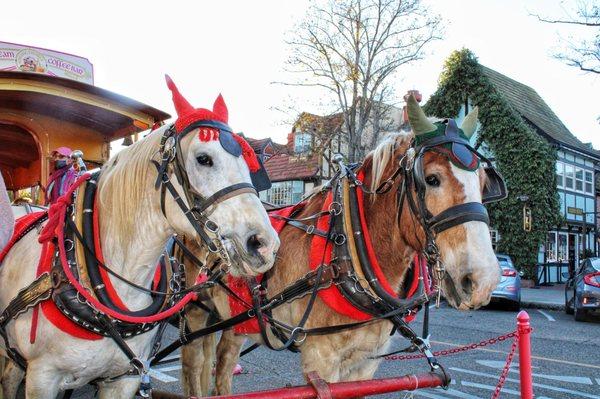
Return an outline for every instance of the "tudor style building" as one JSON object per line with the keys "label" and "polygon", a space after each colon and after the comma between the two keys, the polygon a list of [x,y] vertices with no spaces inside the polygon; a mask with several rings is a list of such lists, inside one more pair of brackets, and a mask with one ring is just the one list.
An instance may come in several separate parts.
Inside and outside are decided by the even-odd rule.
{"label": "tudor style building", "polygon": [[[576,266],[584,253],[584,246],[590,254],[598,254],[598,227],[594,211],[600,207],[597,198],[600,189],[595,183],[600,174],[600,151],[595,150],[590,143],[584,143],[572,134],[534,89],[487,67],[481,66],[483,74],[487,77],[497,91],[536,133],[545,139],[557,149],[558,159],[556,163],[556,181],[560,204],[560,212],[563,218],[563,223],[548,231],[545,242],[539,248],[538,259],[539,265],[552,267],[541,268],[538,278],[545,282],[559,282],[563,280],[561,273]],[[459,125],[464,117],[466,108],[470,111],[472,105],[469,100],[461,109],[457,119]],[[492,227],[491,232],[493,244],[500,240],[497,230]],[[493,156],[483,143],[481,150],[493,160]],[[477,133],[472,138],[473,143],[477,142]]]}

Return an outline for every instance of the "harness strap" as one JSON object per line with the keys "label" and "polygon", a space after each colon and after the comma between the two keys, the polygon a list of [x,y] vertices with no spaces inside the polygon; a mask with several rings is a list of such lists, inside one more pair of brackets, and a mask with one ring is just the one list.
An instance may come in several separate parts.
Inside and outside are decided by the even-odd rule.
{"label": "harness strap", "polygon": [[198,212],[203,212],[209,207],[225,201],[235,196],[247,193],[250,194],[259,195],[253,185],[249,183],[239,183],[224,188],[216,192],[212,195],[193,207],[194,210]]}
{"label": "harness strap", "polygon": [[293,219],[291,219],[286,221],[286,224],[294,227],[304,231],[305,232],[309,235],[317,235],[326,238],[331,238],[333,237],[329,237],[327,232],[323,230],[319,229],[316,228],[315,225],[308,225]]}
{"label": "harness strap", "polygon": [[483,204],[478,202],[470,202],[457,205],[449,208],[443,211],[427,220],[427,223],[436,234],[455,226],[471,221],[479,221],[489,225],[489,218],[487,210]]}

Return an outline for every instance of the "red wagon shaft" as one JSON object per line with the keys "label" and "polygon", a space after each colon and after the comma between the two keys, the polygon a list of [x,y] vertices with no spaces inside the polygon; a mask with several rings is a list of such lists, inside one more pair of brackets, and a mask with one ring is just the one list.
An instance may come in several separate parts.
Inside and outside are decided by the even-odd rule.
{"label": "red wagon shaft", "polygon": [[[435,372],[431,372],[418,375],[408,375],[400,377],[359,381],[332,383],[327,383],[314,374],[309,373],[310,385],[292,387],[222,396],[213,396],[205,399],[309,399],[313,398],[320,399],[330,398],[335,399],[341,399],[402,391],[409,391],[422,388],[429,388],[446,386],[450,383],[450,379],[442,370]],[[157,391],[153,391],[153,399],[184,399],[185,397]]]}

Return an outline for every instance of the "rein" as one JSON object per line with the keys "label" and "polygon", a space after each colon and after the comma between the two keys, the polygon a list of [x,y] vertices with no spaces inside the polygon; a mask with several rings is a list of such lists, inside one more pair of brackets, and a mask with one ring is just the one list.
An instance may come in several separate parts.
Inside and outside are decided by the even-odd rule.
{"label": "rein", "polygon": [[[490,161],[474,150],[467,141],[456,133],[456,124],[449,119],[444,137],[432,137],[417,145],[413,142],[411,146],[400,160],[398,168],[372,192],[366,189],[354,172],[355,166],[345,166],[338,158],[339,169],[335,176],[324,185],[323,191],[331,191],[332,203],[328,208],[307,217],[300,218],[273,216],[310,235],[324,237],[326,241],[324,253],[332,243],[336,262],[328,265],[322,263],[317,269],[271,298],[266,298],[268,273],[259,286],[256,282],[253,287],[253,304],[251,309],[229,319],[185,335],[185,342],[257,317],[263,342],[271,349],[294,349],[293,343],[300,343],[306,338],[296,339],[299,335],[328,334],[359,327],[385,318],[393,323],[396,330],[411,342],[410,351],[419,350],[425,354],[432,369],[440,367],[432,353],[428,342],[429,330],[429,307],[425,306],[425,315],[422,338],[415,334],[402,318],[430,301],[430,292],[427,274],[429,270],[434,274],[437,287],[438,303],[441,293],[441,283],[445,273],[435,239],[438,234],[452,227],[471,221],[489,222],[487,211],[481,203],[473,202],[455,205],[434,216],[428,210],[425,201],[426,186],[423,168],[423,155],[445,144],[462,146],[477,155],[477,159],[488,164],[485,170],[489,177],[493,170],[497,189],[493,194],[486,197],[489,201],[501,199],[507,195],[502,177],[493,169]],[[422,259],[418,256],[415,261],[421,272],[415,294],[409,298],[398,298],[388,293],[382,286],[383,281],[373,272],[361,226],[361,214],[358,209],[357,188],[368,194],[384,194],[390,191],[399,176],[403,179],[396,191],[398,208],[396,217],[399,221],[406,200],[412,215],[419,221],[425,232],[426,240],[422,248]],[[373,319],[347,324],[308,329],[303,327],[312,308],[317,291],[330,287],[332,283],[336,285],[348,300],[356,307],[372,315]],[[288,326],[270,316],[270,310],[311,293],[311,298],[298,327]],[[271,323],[271,330],[283,343],[282,347],[276,348],[270,343],[266,331],[265,319]],[[327,231],[305,222],[318,219],[329,214],[330,222]],[[157,354],[152,363],[159,361],[181,345],[176,342]],[[282,329],[291,335],[287,338]],[[484,202],[487,194],[484,189]]]}

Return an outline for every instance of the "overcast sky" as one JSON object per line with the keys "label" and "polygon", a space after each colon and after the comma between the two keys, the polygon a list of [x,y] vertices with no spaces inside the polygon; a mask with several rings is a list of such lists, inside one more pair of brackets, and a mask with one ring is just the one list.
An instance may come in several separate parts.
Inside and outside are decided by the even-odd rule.
{"label": "overcast sky", "polygon": [[[282,71],[286,55],[285,36],[309,6],[306,0],[282,1],[119,1],[107,0],[100,2],[65,1],[3,1],[0,40],[58,50],[88,58],[94,65],[96,85],[133,98],[174,114],[173,106],[162,75],[169,73],[194,106],[210,107],[218,93],[222,92],[229,107],[230,125],[236,130],[257,138],[271,136],[277,141],[284,141],[294,115],[285,115],[274,108],[292,104],[299,110],[313,111],[318,93],[296,92],[270,82],[289,79]],[[564,35],[577,34],[577,29],[540,23],[527,12],[559,17],[575,1],[459,0],[428,0],[432,11],[444,15],[445,38],[429,47],[429,55],[422,61],[399,71],[395,84],[400,96],[409,89],[419,89],[427,99],[435,89],[444,60],[455,49],[467,47],[478,56],[481,63],[534,88],[575,135],[584,142],[591,142],[600,150],[600,126],[596,119],[600,114],[600,78],[566,66],[550,57],[552,49],[557,43],[559,29]]]}

